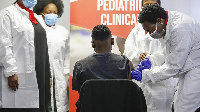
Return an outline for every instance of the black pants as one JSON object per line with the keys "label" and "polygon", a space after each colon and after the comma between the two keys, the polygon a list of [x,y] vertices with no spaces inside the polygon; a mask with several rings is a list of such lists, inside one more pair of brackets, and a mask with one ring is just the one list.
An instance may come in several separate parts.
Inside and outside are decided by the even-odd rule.
{"label": "black pants", "polygon": [[199,108],[194,112],[200,112],[200,106]]}

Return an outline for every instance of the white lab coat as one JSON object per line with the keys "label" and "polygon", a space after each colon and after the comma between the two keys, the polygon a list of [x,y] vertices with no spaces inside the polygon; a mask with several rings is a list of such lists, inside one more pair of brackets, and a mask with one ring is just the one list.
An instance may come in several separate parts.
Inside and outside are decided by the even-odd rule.
{"label": "white lab coat", "polygon": [[161,66],[157,66],[149,70],[145,70],[143,71],[142,82],[147,83],[145,82],[153,81],[151,82],[156,82],[172,77],[178,77],[179,79],[177,97],[174,104],[175,112],[194,112],[199,106],[200,108],[200,86],[199,88],[200,82],[200,48],[200,25],[198,22],[186,15],[175,11],[169,11],[168,17],[168,21],[166,29],[166,34],[164,40],[166,44],[166,50],[165,63]]}
{"label": "white lab coat", "polygon": [[[132,61],[134,68],[136,68],[140,61],[139,57],[141,53],[148,53],[152,55],[148,55],[146,56],[150,58],[152,65],[152,67],[158,65],[162,65],[164,62],[164,54],[163,50],[165,47],[160,40],[154,39],[148,34],[145,34],[145,31],[140,23],[133,28],[125,42],[125,50],[124,55],[125,55]],[[155,83],[151,83],[141,84],[141,87],[145,96],[147,105],[147,111],[150,112],[171,112],[171,106],[173,99],[173,94],[174,96],[177,80],[178,79],[171,78],[160,82]],[[137,83],[138,85],[138,80]]]}
{"label": "white lab coat", "polygon": [[[69,52],[69,33],[67,29],[57,24],[54,26],[50,27],[46,25],[41,15],[38,15],[39,20],[42,25],[45,29],[47,34],[48,50],[49,55],[50,65],[52,76],[52,78],[55,77],[55,91],[56,103],[57,111],[60,112],[66,112],[69,108],[69,104],[67,94],[67,90],[69,74],[69,65],[70,61]],[[52,106],[54,112],[53,93],[53,85],[51,88],[51,94]]]}
{"label": "white lab coat", "polygon": [[[0,13],[0,38],[1,48],[0,50],[4,52],[0,52],[2,56],[0,60],[3,65],[4,69],[4,74],[0,74],[2,77],[1,83],[2,89],[2,107],[5,108],[39,108],[39,91],[36,77],[35,66],[35,62],[34,39],[34,29],[31,22],[28,18],[29,18],[29,13],[23,9],[22,9],[17,5],[19,4],[15,4],[3,9]],[[14,74],[18,74],[19,87],[17,91],[15,91],[11,90],[8,86],[8,81],[7,77],[8,77]]]}

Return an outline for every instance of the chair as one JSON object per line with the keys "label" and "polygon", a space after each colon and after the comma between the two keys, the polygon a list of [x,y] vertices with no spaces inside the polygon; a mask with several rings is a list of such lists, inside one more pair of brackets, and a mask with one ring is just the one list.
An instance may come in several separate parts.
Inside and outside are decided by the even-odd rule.
{"label": "chair", "polygon": [[141,89],[138,85],[133,82],[129,80],[119,79],[94,79],[90,80],[87,80],[82,86],[79,93],[79,99],[77,102],[77,111],[75,112],[146,112],[147,110],[145,98]]}

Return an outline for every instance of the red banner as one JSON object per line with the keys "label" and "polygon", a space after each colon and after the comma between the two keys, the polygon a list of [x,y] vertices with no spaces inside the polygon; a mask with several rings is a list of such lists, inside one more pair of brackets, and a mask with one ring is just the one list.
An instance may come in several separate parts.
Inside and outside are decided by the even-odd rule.
{"label": "red banner", "polygon": [[77,0],[79,1],[71,2],[70,5],[70,21],[71,25],[75,25],[78,26],[92,30],[94,26],[101,24],[103,24],[107,25],[110,29],[113,35],[124,38],[127,38],[128,35],[137,22],[139,13],[142,8],[142,0]]}

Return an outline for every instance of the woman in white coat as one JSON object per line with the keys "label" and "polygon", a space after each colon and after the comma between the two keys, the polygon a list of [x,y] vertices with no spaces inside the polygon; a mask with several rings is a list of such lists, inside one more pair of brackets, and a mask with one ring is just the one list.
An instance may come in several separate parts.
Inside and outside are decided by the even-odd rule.
{"label": "woman in white coat", "polygon": [[[47,45],[46,37],[46,33],[42,26],[38,22],[33,12],[29,8],[33,7],[37,2],[37,0],[17,0],[14,4],[4,9],[0,13],[0,32],[1,56],[3,56],[0,60],[4,68],[4,76],[2,73],[2,108],[18,108],[12,110],[16,112],[21,112],[25,111],[29,112],[36,111],[44,112],[48,112],[48,106],[50,103],[50,70]],[[11,109],[7,111],[12,111]],[[6,109],[3,110],[6,111]]]}
{"label": "woman in white coat", "polygon": [[149,32],[152,37],[158,39],[163,38],[166,45],[166,49],[165,62],[163,65],[154,67],[149,69],[142,70],[142,83],[152,82],[154,83],[163,80],[167,79],[171,77],[178,77],[179,79],[178,85],[177,96],[174,103],[174,112],[193,112],[197,110],[200,106],[200,86],[199,88],[200,82],[200,43],[200,25],[198,22],[186,15],[175,11],[169,11],[167,14],[164,9],[157,5],[151,5],[144,7],[139,16],[139,21],[142,25],[145,31]]}
{"label": "woman in white coat", "polygon": [[68,111],[68,106],[69,104],[67,94],[67,89],[69,70],[69,33],[67,29],[60,25],[56,24],[57,20],[57,18],[62,16],[63,10],[63,5],[62,0],[45,0],[45,4],[42,0],[37,2],[39,3],[34,7],[34,12],[38,14],[41,14],[40,18],[40,22],[44,24],[43,25],[45,29],[47,34],[48,48],[50,60],[51,71],[53,79],[52,94],[51,99],[52,97],[52,107],[54,112],[64,112]]}

